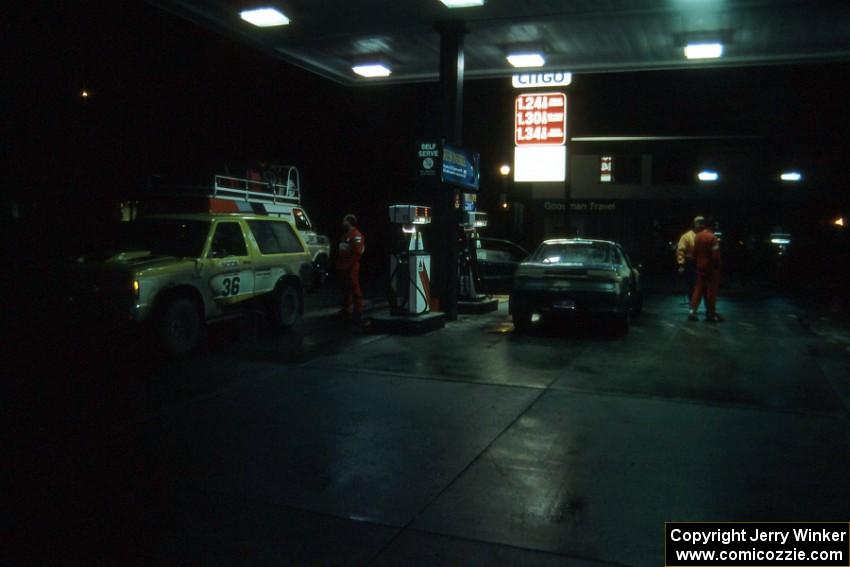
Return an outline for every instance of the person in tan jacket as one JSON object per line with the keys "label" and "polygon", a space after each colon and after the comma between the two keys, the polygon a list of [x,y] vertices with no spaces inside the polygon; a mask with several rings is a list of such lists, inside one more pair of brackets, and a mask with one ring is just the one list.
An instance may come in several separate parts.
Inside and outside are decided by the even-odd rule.
{"label": "person in tan jacket", "polygon": [[686,288],[686,296],[688,303],[690,303],[696,280],[696,269],[694,261],[694,247],[696,235],[705,228],[705,218],[702,216],[696,216],[693,220],[693,228],[682,234],[679,240],[676,251],[676,258],[678,269],[678,273],[683,277]]}
{"label": "person in tan jacket", "polygon": [[721,261],[719,240],[709,226],[696,235],[693,251],[694,262],[696,269],[696,282],[690,305],[688,321],[698,321],[697,312],[700,303],[704,298],[706,309],[706,321],[713,322],[719,322],[725,320],[715,311],[720,279]]}

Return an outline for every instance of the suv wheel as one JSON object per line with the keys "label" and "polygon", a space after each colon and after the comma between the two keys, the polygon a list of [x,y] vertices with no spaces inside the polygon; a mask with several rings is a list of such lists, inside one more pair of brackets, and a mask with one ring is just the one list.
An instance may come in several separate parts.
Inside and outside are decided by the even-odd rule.
{"label": "suv wheel", "polygon": [[184,355],[196,348],[200,339],[202,322],[196,306],[190,299],[174,299],[164,307],[159,323],[159,334],[164,347],[169,354],[177,356]]}
{"label": "suv wheel", "polygon": [[289,330],[296,324],[299,318],[301,303],[301,296],[297,289],[292,285],[283,285],[273,294],[271,304],[271,313],[274,324],[284,330]]}

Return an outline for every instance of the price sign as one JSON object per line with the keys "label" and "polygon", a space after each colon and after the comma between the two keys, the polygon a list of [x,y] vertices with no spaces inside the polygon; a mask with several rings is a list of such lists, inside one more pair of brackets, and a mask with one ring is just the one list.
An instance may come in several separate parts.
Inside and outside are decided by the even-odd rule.
{"label": "price sign", "polygon": [[567,114],[566,95],[562,93],[535,93],[518,95],[515,102],[515,142],[516,146],[531,145],[564,145],[566,141],[566,118]]}

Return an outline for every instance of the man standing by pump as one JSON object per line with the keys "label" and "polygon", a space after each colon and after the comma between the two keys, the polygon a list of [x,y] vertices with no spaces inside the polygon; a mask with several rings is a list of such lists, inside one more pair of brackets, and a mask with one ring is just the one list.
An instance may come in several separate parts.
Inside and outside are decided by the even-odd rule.
{"label": "man standing by pump", "polygon": [[705,220],[703,216],[696,216],[693,220],[693,228],[682,234],[679,240],[676,251],[676,257],[678,268],[678,273],[683,277],[686,290],[686,301],[689,305],[693,294],[696,278],[696,270],[694,258],[694,247],[696,235],[705,229]]}
{"label": "man standing by pump", "polygon": [[362,322],[363,301],[359,278],[361,256],[365,250],[365,239],[362,233],[357,229],[357,219],[355,215],[349,213],[343,218],[342,225],[343,232],[339,244],[336,266],[342,288],[343,297],[341,314],[358,324]]}

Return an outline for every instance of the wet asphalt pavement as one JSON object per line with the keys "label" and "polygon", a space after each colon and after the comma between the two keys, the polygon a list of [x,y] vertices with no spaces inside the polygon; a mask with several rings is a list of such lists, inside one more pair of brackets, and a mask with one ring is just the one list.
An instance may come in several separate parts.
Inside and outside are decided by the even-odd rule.
{"label": "wet asphalt pavement", "polygon": [[687,322],[678,296],[649,296],[643,316],[622,339],[601,326],[539,325],[528,335],[515,334],[504,304],[497,313],[464,317],[426,336],[372,335],[339,323],[328,293],[308,298],[309,314],[293,334],[274,334],[249,319],[212,327],[204,350],[183,360],[169,361],[145,352],[133,339],[93,344],[75,341],[72,349],[37,348],[41,356],[28,359],[5,412],[12,465],[7,472],[13,504],[6,531],[12,535],[13,560],[24,563],[76,559],[101,564],[639,565],[662,565],[663,521],[847,520],[850,515],[850,352],[843,337],[826,333],[780,296],[720,301],[726,323]]}

